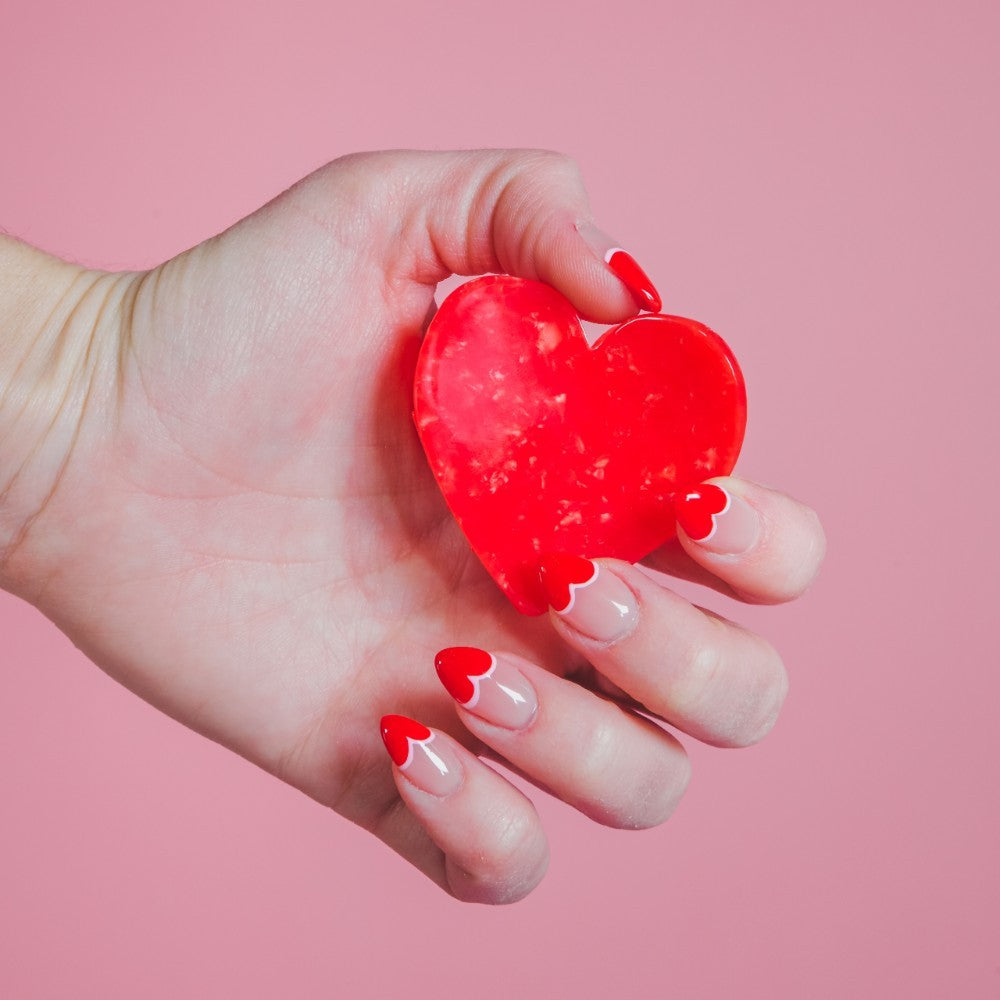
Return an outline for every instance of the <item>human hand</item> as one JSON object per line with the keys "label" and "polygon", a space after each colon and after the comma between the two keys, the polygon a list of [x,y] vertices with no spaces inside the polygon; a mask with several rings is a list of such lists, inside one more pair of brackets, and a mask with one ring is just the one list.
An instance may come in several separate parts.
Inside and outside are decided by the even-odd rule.
{"label": "human hand", "polygon": [[[504,903],[528,893],[544,872],[547,850],[535,810],[519,790],[475,757],[493,755],[603,824],[645,827],[667,818],[687,783],[688,765],[679,741],[635,711],[640,708],[703,741],[732,747],[756,741],[771,727],[787,687],[782,663],[766,641],[687,603],[639,567],[607,559],[570,613],[528,620],[513,610],[468,549],[429,472],[409,416],[412,367],[438,282],[450,275],[503,271],[548,282],[564,293],[587,320],[617,322],[636,312],[632,297],[574,227],[590,215],[575,166],[555,153],[494,152],[362,154],[334,161],[224,233],[146,273],[109,274],[53,264],[61,293],[36,334],[20,342],[0,408],[0,583],[38,606],[109,674],[176,719],[244,756],[374,833],[459,899]],[[648,564],[754,602],[786,601],[806,588],[822,559],[823,535],[813,512],[787,497],[737,479],[721,479],[733,503],[707,544],[682,537],[649,558]],[[515,706],[486,679],[478,712],[455,708],[431,666],[440,647],[462,644],[497,652],[498,670],[538,706]],[[450,770],[435,795],[418,787],[426,755],[405,772],[391,766],[379,739],[378,719],[400,712],[436,730],[433,746]],[[497,711],[522,711],[513,730],[480,718]]]}

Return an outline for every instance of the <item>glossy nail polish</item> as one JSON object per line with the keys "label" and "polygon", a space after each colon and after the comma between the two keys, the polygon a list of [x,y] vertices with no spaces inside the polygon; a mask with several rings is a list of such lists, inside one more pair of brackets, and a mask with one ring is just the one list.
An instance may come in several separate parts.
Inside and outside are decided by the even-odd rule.
{"label": "glossy nail polish", "polygon": [[439,678],[455,700],[466,709],[489,723],[512,730],[525,729],[537,714],[538,702],[534,689],[522,673],[509,662],[481,649],[470,647],[452,647],[440,651],[435,658],[435,665]]}
{"label": "glossy nail polish", "polygon": [[463,779],[461,766],[453,750],[437,737],[436,733],[427,727],[407,717],[398,715],[386,715],[381,720],[381,733],[383,741],[396,767],[417,787],[440,798],[459,789]]}
{"label": "glossy nail polish", "polygon": [[760,517],[746,501],[714,484],[706,483],[674,498],[674,511],[678,523],[688,537],[709,551],[719,554],[737,555],[747,551],[756,543],[760,533]]}
{"label": "glossy nail polish", "polygon": [[596,254],[630,291],[639,309],[659,313],[662,307],[662,300],[651,280],[632,256],[608,236],[591,223],[579,223],[576,230]]}
{"label": "glossy nail polish", "polygon": [[612,642],[621,639],[631,631],[638,617],[638,608],[635,596],[622,580],[596,562],[580,557],[554,553],[541,562],[541,580],[550,605],[565,622],[588,638],[603,642]]}

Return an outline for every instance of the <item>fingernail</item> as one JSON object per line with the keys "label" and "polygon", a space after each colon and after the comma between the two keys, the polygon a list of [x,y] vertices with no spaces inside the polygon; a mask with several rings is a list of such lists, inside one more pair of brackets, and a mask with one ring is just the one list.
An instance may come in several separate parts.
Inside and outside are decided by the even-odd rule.
{"label": "fingernail", "polygon": [[583,222],[576,225],[577,231],[588,245],[629,290],[640,309],[656,313],[660,312],[662,305],[661,297],[648,276],[629,253],[624,250],[608,235],[589,222]]}
{"label": "fingernail", "polygon": [[452,647],[440,651],[435,658],[435,665],[439,678],[455,700],[465,708],[485,721],[508,729],[519,730],[526,728],[534,718],[538,707],[537,695],[525,676],[510,664],[488,652],[474,647]]}
{"label": "fingernail", "polygon": [[688,537],[709,551],[719,554],[740,554],[750,549],[758,539],[761,527],[759,515],[746,501],[713,484],[702,484],[695,489],[675,497],[674,506],[676,519]]}
{"label": "fingernail", "polygon": [[635,596],[619,578],[589,559],[561,554],[553,554],[542,560],[540,577],[550,605],[569,625],[586,636],[602,642],[611,642],[623,637],[631,631],[638,617],[638,609]]}
{"label": "fingernail", "polygon": [[381,720],[381,733],[383,741],[394,763],[410,782],[422,790],[436,796],[443,797],[457,790],[462,783],[463,777],[462,769],[454,752],[427,727],[407,717],[398,715],[386,715]]}

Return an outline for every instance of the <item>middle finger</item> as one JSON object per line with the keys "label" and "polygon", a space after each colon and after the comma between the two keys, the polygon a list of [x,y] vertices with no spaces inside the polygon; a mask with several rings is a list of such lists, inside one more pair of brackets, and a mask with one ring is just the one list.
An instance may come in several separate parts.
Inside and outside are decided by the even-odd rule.
{"label": "middle finger", "polygon": [[586,657],[599,672],[655,714],[700,740],[719,746],[746,746],[762,738],[771,729],[787,691],[787,677],[780,658],[772,646],[757,635],[693,605],[626,562],[607,559],[595,560],[559,555],[544,561],[543,576],[551,607],[550,615],[556,628],[568,644]]}

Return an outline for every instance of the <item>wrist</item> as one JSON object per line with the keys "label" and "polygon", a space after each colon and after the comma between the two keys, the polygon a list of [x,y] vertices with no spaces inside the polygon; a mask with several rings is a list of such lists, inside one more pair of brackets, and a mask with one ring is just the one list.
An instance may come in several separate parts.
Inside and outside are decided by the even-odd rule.
{"label": "wrist", "polygon": [[0,236],[0,586],[29,597],[20,581],[32,585],[29,553],[34,547],[36,527],[44,532],[44,514],[77,447],[86,415],[101,399],[100,387],[114,383],[103,376],[115,368],[121,323],[121,302],[135,275],[102,272],[67,263],[8,237]]}

